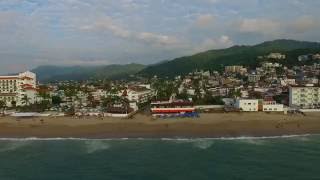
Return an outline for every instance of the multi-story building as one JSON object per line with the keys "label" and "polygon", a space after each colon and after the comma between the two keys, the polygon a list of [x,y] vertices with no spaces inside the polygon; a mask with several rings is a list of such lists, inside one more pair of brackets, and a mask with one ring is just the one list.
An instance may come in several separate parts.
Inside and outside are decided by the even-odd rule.
{"label": "multi-story building", "polygon": [[238,73],[243,74],[247,72],[247,69],[242,66],[225,66],[225,73]]}
{"label": "multi-story building", "polygon": [[25,72],[17,75],[5,76],[0,76],[0,101],[4,101],[5,102],[7,106],[11,106],[15,105],[19,106],[31,103],[34,103],[36,100],[37,89],[36,88],[36,76],[34,73],[30,72]]}
{"label": "multi-story building", "polygon": [[293,86],[289,87],[289,103],[290,107],[298,107],[302,109],[309,109],[320,108],[320,87],[315,86],[311,85],[308,85],[304,86]]}
{"label": "multi-story building", "polygon": [[249,75],[248,76],[248,81],[252,83],[256,83],[256,82],[260,81],[261,76],[256,74],[251,74]]}
{"label": "multi-story building", "polygon": [[279,104],[275,101],[265,101],[263,102],[263,106],[262,110],[265,112],[283,112],[284,110],[284,106],[283,104]]}
{"label": "multi-story building", "polygon": [[125,97],[131,102],[135,102],[139,104],[147,103],[149,101],[155,96],[155,94],[154,90],[145,88],[146,87],[135,86],[133,86],[121,92],[121,95]]}

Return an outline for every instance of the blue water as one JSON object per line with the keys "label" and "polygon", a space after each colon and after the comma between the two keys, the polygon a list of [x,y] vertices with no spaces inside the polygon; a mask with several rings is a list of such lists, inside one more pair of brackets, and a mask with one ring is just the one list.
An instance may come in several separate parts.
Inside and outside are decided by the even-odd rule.
{"label": "blue water", "polygon": [[273,179],[287,180],[295,180],[320,179],[320,136],[296,136],[298,137],[258,138],[216,139],[166,139],[146,140],[140,139],[131,140],[127,139],[109,140],[89,140],[71,139],[67,140],[57,139],[46,140],[28,139],[0,139],[0,180],[38,180],[80,180],[84,179],[95,180],[107,180],[111,179],[128,180],[204,180],[208,179],[241,180]]}

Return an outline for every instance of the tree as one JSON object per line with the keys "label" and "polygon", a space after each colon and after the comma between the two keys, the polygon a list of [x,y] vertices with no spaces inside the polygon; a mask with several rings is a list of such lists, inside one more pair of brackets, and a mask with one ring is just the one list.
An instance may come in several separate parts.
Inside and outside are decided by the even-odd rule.
{"label": "tree", "polygon": [[4,111],[6,107],[6,103],[5,102],[1,100],[0,102],[0,106],[1,114],[4,114]]}
{"label": "tree", "polygon": [[90,92],[87,98],[87,102],[88,101],[90,106],[92,107],[94,104],[94,97]]}
{"label": "tree", "polygon": [[26,95],[24,95],[22,99],[21,99],[23,104],[27,106],[30,105],[30,98]]}
{"label": "tree", "polygon": [[186,89],[184,89],[183,92],[178,94],[177,97],[178,99],[187,100],[188,100],[189,97]]}
{"label": "tree", "polygon": [[44,111],[50,108],[50,101],[48,100],[43,100],[38,104],[40,111]]}
{"label": "tree", "polygon": [[61,102],[62,104],[62,100],[60,96],[52,96],[52,104],[55,105],[60,105]]}
{"label": "tree", "polygon": [[241,97],[242,95],[241,90],[240,89],[236,90],[235,89],[231,90],[229,94],[230,96],[231,97],[236,99],[237,98]]}
{"label": "tree", "polygon": [[15,101],[11,101],[11,104],[13,108],[17,108],[16,107],[17,102]]}

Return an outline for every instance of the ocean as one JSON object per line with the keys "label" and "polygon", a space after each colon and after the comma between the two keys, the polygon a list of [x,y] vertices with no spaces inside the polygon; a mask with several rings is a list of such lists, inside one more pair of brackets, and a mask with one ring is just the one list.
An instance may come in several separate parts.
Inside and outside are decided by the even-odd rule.
{"label": "ocean", "polygon": [[192,139],[107,139],[99,140],[77,139],[38,139],[34,138],[24,139],[0,139],[0,180],[90,180],[210,180],[216,179],[229,180],[273,180],[277,179],[284,180],[299,180],[320,179],[320,135],[306,135],[304,136],[290,136],[267,138],[244,138]]}

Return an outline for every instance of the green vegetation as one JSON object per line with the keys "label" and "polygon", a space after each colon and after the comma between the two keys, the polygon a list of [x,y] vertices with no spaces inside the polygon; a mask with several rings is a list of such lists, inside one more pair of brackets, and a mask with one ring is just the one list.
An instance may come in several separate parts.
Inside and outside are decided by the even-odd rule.
{"label": "green vegetation", "polygon": [[119,79],[128,77],[142,70],[146,66],[139,64],[129,64],[125,65],[118,65],[96,66],[74,66],[70,67],[56,66],[41,66],[31,71],[38,75],[38,77],[41,82],[59,81],[68,80],[72,80],[79,81],[91,79]]}
{"label": "green vegetation", "polygon": [[197,69],[210,70],[215,70],[222,71],[226,65],[242,65],[250,67],[255,67],[265,59],[258,59],[257,56],[264,56],[270,53],[274,52],[278,52],[287,55],[287,59],[279,61],[279,62],[289,66],[298,65],[302,65],[297,59],[298,55],[313,53],[320,53],[320,43],[308,42],[297,41],[291,40],[275,40],[277,41],[272,41],[253,46],[235,46],[230,48],[217,50],[212,50],[191,56],[183,57],[175,59],[171,61],[167,61],[163,63],[150,66],[141,71],[139,74],[143,76],[150,77],[156,75],[159,77],[167,77],[171,78],[177,75],[185,75]]}

